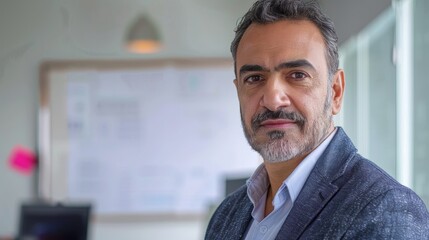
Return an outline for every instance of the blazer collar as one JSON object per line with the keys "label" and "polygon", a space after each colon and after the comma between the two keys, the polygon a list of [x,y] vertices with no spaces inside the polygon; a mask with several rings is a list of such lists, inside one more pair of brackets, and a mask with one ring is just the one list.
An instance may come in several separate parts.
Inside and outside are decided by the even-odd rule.
{"label": "blazer collar", "polygon": [[307,227],[329,201],[339,188],[334,181],[344,174],[345,170],[351,159],[355,155],[357,151],[350,140],[341,127],[338,127],[337,132],[324,152],[317,162],[314,168],[310,174],[291,210],[276,238],[277,240],[286,239],[298,239]]}

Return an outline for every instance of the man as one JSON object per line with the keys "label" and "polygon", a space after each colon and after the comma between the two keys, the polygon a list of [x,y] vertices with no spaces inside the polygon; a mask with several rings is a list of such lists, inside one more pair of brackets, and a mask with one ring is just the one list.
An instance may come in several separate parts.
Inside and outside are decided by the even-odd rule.
{"label": "man", "polygon": [[401,185],[378,167],[358,154],[350,140],[342,129],[334,126],[332,118],[341,108],[345,84],[344,72],[338,68],[337,38],[332,21],[324,15],[316,2],[295,0],[259,0],[249,10],[238,25],[231,49],[234,60],[236,78],[234,82],[239,98],[242,123],[245,135],[252,148],[261,154],[264,161],[245,185],[226,198],[213,215],[206,233],[206,239],[377,239],[429,239],[429,214],[422,200],[411,190]]}

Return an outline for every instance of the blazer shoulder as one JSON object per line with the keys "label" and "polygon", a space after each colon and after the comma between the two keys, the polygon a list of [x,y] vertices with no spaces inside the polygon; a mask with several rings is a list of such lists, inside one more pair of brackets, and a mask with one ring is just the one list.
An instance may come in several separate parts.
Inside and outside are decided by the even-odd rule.
{"label": "blazer shoulder", "polygon": [[429,239],[429,213],[423,201],[411,190],[405,187],[395,187],[370,200],[354,218],[352,223],[346,233],[346,239],[374,238],[375,239]]}
{"label": "blazer shoulder", "polygon": [[393,189],[401,189],[406,190],[407,188],[402,185],[395,179],[385,171],[371,161],[363,157],[359,154],[356,154],[351,161],[347,169],[342,177],[338,180],[339,182],[343,181],[346,183],[354,185],[355,188],[369,190],[374,192],[375,196]]}
{"label": "blazer shoulder", "polygon": [[344,178],[348,179],[345,184],[346,188],[353,189],[353,193],[349,195],[353,202],[352,205],[355,206],[357,211],[353,214],[352,221],[346,235],[346,239],[355,239],[373,237],[377,239],[381,238],[396,239],[429,239],[429,214],[426,206],[419,196],[412,190],[402,185],[382,169],[372,162],[357,154]]}
{"label": "blazer shoulder", "polygon": [[356,154],[348,160],[343,173],[340,177],[335,179],[332,183],[338,189],[327,202],[323,209],[312,224],[310,228],[306,231],[305,236],[318,236],[319,238],[336,239],[428,239],[429,215],[426,207],[422,200],[410,189],[402,185],[393,178],[387,173],[375,164],[358,154]]}

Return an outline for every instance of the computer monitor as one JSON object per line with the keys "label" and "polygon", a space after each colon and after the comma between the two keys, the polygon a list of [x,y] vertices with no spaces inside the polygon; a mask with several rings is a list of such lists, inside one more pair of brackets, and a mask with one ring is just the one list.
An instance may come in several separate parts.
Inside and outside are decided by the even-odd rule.
{"label": "computer monitor", "polygon": [[246,181],[250,178],[247,176],[245,177],[227,177],[225,180],[225,191],[224,193],[225,197],[232,193],[242,186],[246,184]]}
{"label": "computer monitor", "polygon": [[19,231],[19,240],[87,240],[88,227],[91,205],[67,206],[63,205],[33,204],[21,204]]}

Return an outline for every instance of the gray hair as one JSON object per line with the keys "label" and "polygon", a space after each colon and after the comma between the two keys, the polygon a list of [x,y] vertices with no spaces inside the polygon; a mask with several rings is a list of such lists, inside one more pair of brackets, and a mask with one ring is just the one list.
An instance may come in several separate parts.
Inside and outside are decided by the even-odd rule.
{"label": "gray hair", "polygon": [[235,69],[236,67],[236,56],[239,43],[244,33],[252,23],[267,24],[283,20],[309,20],[317,26],[323,36],[326,47],[326,57],[328,69],[328,76],[330,80],[338,69],[339,62],[338,57],[338,49],[337,45],[338,39],[333,22],[322,12],[318,3],[313,0],[308,1],[300,0],[257,0],[240,21],[235,31],[235,37],[231,44],[231,52],[233,57]]}

